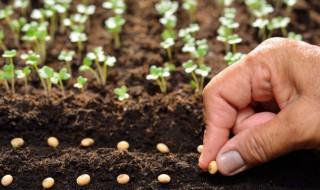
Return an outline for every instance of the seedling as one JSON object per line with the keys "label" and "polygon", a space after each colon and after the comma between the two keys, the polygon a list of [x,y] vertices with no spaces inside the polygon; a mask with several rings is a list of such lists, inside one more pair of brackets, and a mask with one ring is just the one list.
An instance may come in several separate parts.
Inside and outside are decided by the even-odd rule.
{"label": "seedling", "polygon": [[303,35],[292,32],[289,32],[288,34],[288,38],[291,39],[296,40],[300,40],[301,41],[302,40],[302,36]]}
{"label": "seedling", "polygon": [[84,48],[83,44],[86,40],[87,42],[87,37],[86,33],[78,31],[74,31],[72,32],[71,32],[69,37],[71,42],[77,44],[78,52],[80,55],[81,53],[82,52]]}
{"label": "seedling", "polygon": [[30,0],[14,0],[14,2],[13,7],[17,9],[20,9],[23,15],[27,15],[26,14],[30,6]]}
{"label": "seedling", "polygon": [[126,141],[120,141],[117,145],[117,149],[120,151],[127,151],[128,150],[130,146],[128,142]]}
{"label": "seedling", "polygon": [[71,14],[70,18],[65,18],[63,22],[63,25],[66,27],[70,27],[70,29],[74,32],[84,33],[85,31],[85,24],[86,24],[88,20],[88,16],[86,15],[84,15],[77,13],[72,15]]}
{"label": "seedling", "polygon": [[267,33],[266,29],[269,23],[269,20],[267,19],[257,18],[252,24],[253,27],[258,28],[259,28],[259,36],[263,39],[261,40],[265,40],[267,37]]}
{"label": "seedling", "polygon": [[58,14],[59,16],[60,24],[59,31],[62,33],[66,32],[65,31],[65,25],[63,24],[65,19],[67,18],[67,14],[70,7],[70,2],[71,4],[72,0],[58,0],[59,3],[56,3],[53,7]]}
{"label": "seedling", "polygon": [[244,55],[243,53],[237,52],[236,53],[228,52],[226,56],[225,55],[224,59],[228,65],[231,65],[235,63],[241,59]]}
{"label": "seedling", "polygon": [[88,80],[88,79],[82,76],[79,76],[77,79],[77,81],[74,85],[75,88],[81,89],[81,92],[83,92],[85,88],[86,84]]}
{"label": "seedling", "polygon": [[67,67],[68,72],[71,73],[72,71],[71,66],[75,53],[75,51],[71,50],[64,50],[59,54],[58,59],[65,62]]}
{"label": "seedling", "polygon": [[40,55],[40,63],[42,63],[45,61],[46,57],[46,43],[49,39],[50,41],[50,36],[48,36],[47,27],[47,23],[41,23],[33,21],[33,22],[25,24],[22,28],[22,31],[25,33],[23,37],[22,36],[22,40],[29,42],[32,46],[33,50],[38,54]]}
{"label": "seedling", "polygon": [[166,144],[162,143],[158,143],[156,146],[157,150],[161,153],[169,153],[170,151],[170,150]]}
{"label": "seedling", "polygon": [[270,22],[267,27],[269,31],[269,37],[271,37],[273,33],[274,30],[277,29],[281,29],[282,35],[286,37],[288,34],[286,28],[290,22],[290,18],[288,17],[283,17],[279,16],[274,18],[270,21]]}
{"label": "seedling", "polygon": [[11,93],[14,94],[15,92],[15,68],[13,60],[17,53],[16,50],[7,50],[3,53],[2,57],[6,59],[7,60],[7,64],[3,66],[3,77],[5,81],[10,81],[11,89]]}
{"label": "seedling", "polygon": [[71,75],[67,70],[66,68],[62,68],[58,73],[56,72],[54,72],[53,76],[51,78],[51,82],[54,84],[58,85],[58,86],[62,92],[62,93],[65,98],[65,92],[64,88],[63,81],[69,80],[71,76]]}
{"label": "seedling", "polygon": [[171,179],[171,177],[167,174],[162,174],[158,176],[158,181],[163,184],[165,184],[170,183]]}
{"label": "seedling", "polygon": [[169,14],[171,15],[166,15],[160,19],[160,23],[164,25],[165,29],[163,33],[162,34],[162,39],[165,40],[168,38],[172,38],[175,39],[176,37],[176,33],[174,28],[175,28],[177,23],[177,19],[175,15],[173,15]]}
{"label": "seedling", "polygon": [[23,17],[20,17],[22,18],[12,20],[9,24],[10,27],[13,32],[14,39],[14,43],[17,45],[19,45],[20,35],[22,27],[26,24],[27,20]]}
{"label": "seedling", "polygon": [[4,41],[5,39],[5,34],[3,30],[1,28],[0,31],[0,50],[5,51],[7,49]]}
{"label": "seedling", "polygon": [[54,71],[51,67],[47,66],[43,66],[40,70],[39,68],[38,74],[39,72],[39,76],[44,82],[45,89],[44,87],[45,91],[46,90],[48,96],[51,92],[52,88],[52,83],[51,79],[53,78],[55,72]]}
{"label": "seedling", "polygon": [[24,80],[25,92],[26,93],[27,93],[28,81],[28,77],[31,73],[31,70],[29,66],[28,66],[24,67],[24,68],[20,70],[16,70],[15,73],[17,78],[20,79]]}
{"label": "seedling", "polygon": [[[88,71],[92,73],[95,77],[98,83],[104,86],[107,82],[108,74],[108,67],[112,67],[114,66],[116,62],[116,58],[112,56],[107,56],[103,51],[102,47],[97,47],[99,48],[95,48],[92,52],[88,52],[86,56],[83,61],[83,65],[81,66],[79,70],[82,71]],[[93,68],[93,64],[95,65],[95,69]]]}
{"label": "seedling", "polygon": [[90,175],[86,174],[83,174],[79,176],[76,181],[79,186],[85,186],[89,184],[91,180],[91,179]]}
{"label": "seedling", "polygon": [[116,94],[119,101],[122,101],[129,98],[130,96],[128,93],[128,89],[127,87],[123,85],[124,86],[119,87],[121,88],[116,88],[114,89],[114,93]]}
{"label": "seedling", "polygon": [[202,92],[204,85],[204,80],[209,74],[211,70],[211,68],[207,66],[203,65],[198,65],[193,62],[193,60],[188,60],[187,62],[183,63],[183,67],[186,73],[191,75],[192,79],[190,83],[193,88],[194,88],[196,93],[198,93]]}
{"label": "seedling", "polygon": [[38,66],[40,63],[40,55],[32,51],[28,51],[28,52],[21,55],[21,59],[25,61],[26,64],[31,66],[36,72],[37,73],[40,80],[43,88],[46,90],[47,90],[47,86],[46,86],[45,82],[40,75],[39,71]]}
{"label": "seedling", "polygon": [[166,50],[168,58],[169,58],[170,62],[172,62],[172,49],[170,49],[174,46],[175,42],[173,38],[168,38],[164,41],[160,43],[162,44],[160,44],[162,48],[164,48]]}
{"label": "seedling", "polygon": [[5,187],[6,187],[12,184],[13,180],[13,176],[9,174],[5,175],[1,178],[1,185]]}
{"label": "seedling", "polygon": [[206,55],[207,55],[209,49],[206,38],[201,40],[196,40],[198,41],[190,40],[185,44],[182,50],[183,52],[187,52],[191,54],[191,56],[195,59],[197,59],[197,64],[200,65],[205,65],[204,60]]}
{"label": "seedling", "polygon": [[125,174],[121,174],[117,176],[117,180],[118,184],[124,185],[125,184],[129,183],[130,179],[129,175]]}
{"label": "seedling", "polygon": [[111,9],[113,10],[115,14],[122,14],[126,11],[127,7],[124,1],[125,0],[108,0],[104,2],[102,6],[107,9]]}
{"label": "seedling", "polygon": [[160,2],[155,5],[155,7],[157,11],[161,16],[170,15],[174,14],[178,9],[179,5],[178,2],[169,0],[161,0]]}
{"label": "seedling", "polygon": [[167,83],[166,78],[170,76],[170,72],[169,68],[165,67],[158,67],[154,65],[152,65],[149,70],[149,74],[146,77],[147,80],[155,80],[158,86],[160,87],[161,93],[166,93],[167,91]]}
{"label": "seedling", "polygon": [[183,3],[183,9],[185,9],[188,13],[190,21],[194,21],[195,15],[195,13],[197,10],[198,3],[197,0],[184,0]]}
{"label": "seedling", "polygon": [[49,189],[53,187],[55,183],[55,180],[51,177],[47,177],[49,178],[45,178],[42,182],[42,187],[45,189]]}
{"label": "seedling", "polygon": [[220,9],[225,9],[223,8],[228,7],[232,4],[234,0],[217,0],[218,5],[222,8]]}
{"label": "seedling", "polygon": [[184,43],[188,43],[190,41],[195,41],[195,37],[196,31],[197,33],[200,29],[199,25],[195,23],[193,23],[189,25],[189,27],[182,29],[180,29],[178,36],[181,38],[183,38]]}
{"label": "seedling", "polygon": [[93,5],[78,4],[76,8],[78,13],[89,16],[94,14],[96,9],[97,8]]}
{"label": "seedling", "polygon": [[123,15],[116,15],[116,16],[108,18],[105,22],[105,25],[107,29],[111,34],[114,42],[114,46],[116,49],[120,48],[121,44],[120,39],[120,34],[122,30],[122,26],[124,25],[126,21],[125,20],[122,16]]}
{"label": "seedling", "polygon": [[255,18],[266,18],[268,14],[272,13],[274,10],[272,6],[273,5],[268,4],[266,0],[245,0],[245,2],[251,13]]}
{"label": "seedling", "polygon": [[5,20],[8,25],[11,23],[11,17],[13,14],[13,10],[11,6],[7,6],[2,9],[0,9],[0,20]]}

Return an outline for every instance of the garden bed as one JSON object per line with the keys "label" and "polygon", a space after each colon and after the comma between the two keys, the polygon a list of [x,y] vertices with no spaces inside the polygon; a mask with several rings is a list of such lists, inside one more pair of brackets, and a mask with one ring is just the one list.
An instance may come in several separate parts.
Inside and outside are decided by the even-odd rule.
{"label": "garden bed", "polygon": [[[0,176],[11,174],[14,178],[14,182],[4,189],[25,190],[41,189],[42,180],[47,177],[55,178],[54,189],[90,189],[94,190],[105,189],[181,189],[185,190],[211,189],[320,189],[320,153],[315,151],[296,152],[233,177],[224,177],[219,174],[213,176],[201,171],[197,166],[198,157],[197,146],[201,144],[204,126],[202,115],[202,101],[200,96],[194,94],[193,90],[189,84],[189,77],[185,75],[180,67],[170,76],[168,94],[162,94],[154,83],[145,79],[150,65],[162,65],[166,60],[165,52],[160,48],[162,25],[158,22],[159,17],[154,9],[155,0],[126,0],[128,8],[124,16],[126,20],[121,37],[123,47],[114,51],[111,38],[104,28],[104,21],[112,14],[101,7],[102,0],[89,1],[97,6],[97,10],[90,20],[86,51],[101,45],[105,51],[117,58],[117,65],[110,70],[107,85],[102,86],[90,81],[86,90],[82,93],[72,87],[76,79],[70,79],[66,85],[66,97],[62,97],[61,92],[56,89],[47,97],[37,78],[32,79],[26,93],[23,84],[18,82],[15,95],[7,95],[4,89],[0,89]],[[219,25],[218,19],[220,15],[216,3],[210,0],[200,0],[196,17],[201,29],[196,37],[208,39],[210,51],[205,60],[212,69],[211,77],[227,66],[223,61],[225,45],[215,39]],[[304,40],[314,44],[320,44],[320,3],[301,0],[295,7],[291,16],[292,21],[288,29],[302,34]],[[235,3],[238,13],[236,19],[241,25],[238,31],[244,42],[238,45],[238,49],[243,52],[248,52],[260,43],[256,30],[249,26],[249,15],[244,4]],[[55,40],[48,49],[47,65],[57,69],[64,64],[56,59],[60,51],[66,48],[71,49],[76,47],[68,39],[65,34],[57,33]],[[112,89],[124,84],[129,88],[130,100],[118,101]],[[179,66],[189,57],[180,51],[182,44],[178,43],[173,55],[175,65]],[[85,172],[92,177],[89,186],[79,187],[76,182],[77,177]],[[186,13],[179,9],[178,14],[178,28],[186,27],[189,23]],[[10,144],[10,140],[15,137],[22,137],[25,141],[24,147],[14,150]],[[7,36],[6,41],[8,48],[29,49],[28,45],[22,43],[20,48],[11,43],[10,30],[5,28]],[[57,137],[61,143],[55,150],[47,146],[47,138],[52,136]],[[116,151],[117,142],[125,140],[131,144],[128,152]],[[119,185],[116,180],[117,176],[123,173],[130,175],[130,182],[125,185]],[[169,154],[157,153],[156,143],[165,143],[171,149]],[[79,145],[84,137],[94,138],[95,142],[93,146],[84,148]],[[170,175],[172,181],[168,184],[160,184],[156,178],[163,173]],[[77,55],[73,68],[73,76],[78,74],[77,69],[81,63],[81,58]],[[18,59],[15,63],[23,67],[24,63]],[[40,3],[34,2],[33,7],[38,7]],[[0,59],[0,64],[4,65],[4,60]]]}

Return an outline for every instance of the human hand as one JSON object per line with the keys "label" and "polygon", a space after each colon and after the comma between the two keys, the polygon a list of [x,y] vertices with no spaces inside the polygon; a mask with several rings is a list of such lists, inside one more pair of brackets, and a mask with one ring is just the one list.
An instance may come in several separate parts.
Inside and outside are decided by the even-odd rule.
{"label": "human hand", "polygon": [[[199,165],[203,170],[207,169],[208,165],[212,160],[216,160],[220,172],[224,175],[233,175],[257,165],[268,161],[294,150],[320,148],[320,48],[304,42],[280,38],[272,38],[265,41],[236,64],[229,67],[213,78],[205,88],[203,93],[206,128],[204,139],[204,148],[199,160]],[[275,103],[281,110],[277,113],[267,111],[255,113],[251,105],[256,102],[263,104]],[[229,140],[230,134],[234,135]]]}

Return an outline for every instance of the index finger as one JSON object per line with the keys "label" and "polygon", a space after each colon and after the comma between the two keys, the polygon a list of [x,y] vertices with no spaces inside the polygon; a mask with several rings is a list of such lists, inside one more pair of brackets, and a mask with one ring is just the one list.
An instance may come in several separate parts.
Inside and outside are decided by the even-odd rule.
{"label": "index finger", "polygon": [[204,148],[199,160],[199,167],[205,170],[211,161],[215,159],[219,151],[229,138],[230,132],[235,123],[238,110],[245,108],[251,103],[252,98],[251,72],[248,66],[242,64],[243,60],[236,64],[229,67],[213,78],[205,88],[203,94],[204,108],[204,112],[206,127],[206,132],[204,138]]}

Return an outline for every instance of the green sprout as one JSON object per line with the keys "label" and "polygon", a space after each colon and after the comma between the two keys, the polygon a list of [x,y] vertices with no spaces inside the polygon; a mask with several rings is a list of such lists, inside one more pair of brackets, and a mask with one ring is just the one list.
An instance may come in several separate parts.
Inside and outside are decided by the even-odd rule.
{"label": "green sprout", "polygon": [[183,0],[183,9],[185,9],[188,13],[190,20],[191,21],[193,21],[195,16],[195,13],[197,10],[198,3],[197,0]]}
{"label": "green sprout", "polygon": [[[103,51],[102,47],[96,47],[92,52],[88,52],[85,58],[84,58],[82,66],[78,69],[81,71],[88,71],[92,73],[100,85],[104,85],[107,83],[108,73],[108,67],[112,67],[114,66],[116,62],[116,58],[112,56],[106,56],[104,52]],[[95,68],[92,68],[94,64]]]}
{"label": "green sprout", "polygon": [[179,32],[178,36],[181,38],[183,38],[183,41],[186,43],[190,41],[194,40],[195,35],[200,29],[199,25],[195,23],[193,23],[189,25],[189,27],[182,29],[179,30]]}
{"label": "green sprout", "polygon": [[13,10],[11,6],[7,6],[1,9],[0,10],[0,20],[5,20],[8,25],[10,24],[12,19],[11,18],[12,14],[13,16]]}
{"label": "green sprout", "polygon": [[27,93],[28,81],[28,77],[31,73],[31,70],[29,66],[25,66],[27,67],[22,68],[24,69],[16,70],[15,73],[18,79],[22,79],[24,80],[25,92],[26,93]]}
{"label": "green sprout", "polygon": [[164,48],[166,50],[168,57],[171,63],[172,61],[172,52],[171,48],[174,46],[175,42],[173,38],[168,38],[164,41],[160,43],[162,44],[160,44],[162,48]]}
{"label": "green sprout", "polygon": [[42,63],[45,61],[46,57],[46,53],[47,41],[50,40],[50,36],[48,35],[47,28],[47,23],[40,23],[33,21],[30,23],[25,24],[22,28],[22,30],[25,34],[23,35],[22,40],[29,42],[31,44],[34,51],[35,52],[40,55],[41,58],[40,61]]}
{"label": "green sprout", "polygon": [[83,43],[86,41],[87,41],[87,37],[86,33],[77,31],[72,31],[74,32],[71,32],[69,36],[70,40],[72,43],[76,43],[77,44],[78,52],[79,53],[81,53],[83,51],[84,47]]}
{"label": "green sprout", "polygon": [[73,60],[74,54],[75,56],[75,51],[71,50],[64,50],[59,54],[58,59],[58,60],[63,61],[66,63],[67,69],[70,74],[72,72],[71,65],[71,64]]}
{"label": "green sprout", "polygon": [[[52,84],[58,85],[58,86],[62,92],[64,98],[65,96],[65,91],[63,81],[69,80],[71,78],[71,74],[68,72],[66,68],[61,68],[59,72],[54,72],[53,75],[50,80]],[[51,71],[50,72],[51,74]]]}
{"label": "green sprout", "polygon": [[146,77],[147,80],[155,80],[160,89],[161,93],[166,93],[167,91],[167,83],[166,78],[170,76],[170,69],[167,67],[158,67],[154,65],[152,65],[149,70],[149,74]]}
{"label": "green sprout", "polygon": [[53,7],[58,14],[59,16],[60,23],[59,30],[61,33],[65,32],[65,28],[66,28],[64,24],[63,24],[65,19],[67,18],[67,14],[70,7],[70,5],[72,1],[73,0],[57,0],[57,2]]}
{"label": "green sprout", "polygon": [[297,40],[301,41],[303,39],[301,34],[298,34],[294,32],[289,32],[288,35],[289,40],[290,39]]}
{"label": "green sprout", "polygon": [[66,27],[70,27],[72,31],[77,32],[85,32],[85,25],[88,20],[88,16],[86,15],[84,15],[77,13],[72,15],[68,18],[64,19],[63,24]]}
{"label": "green sprout", "polygon": [[0,50],[5,51],[7,49],[4,41],[5,39],[5,34],[3,30],[1,28],[0,31]]}
{"label": "green sprout", "polygon": [[128,89],[127,87],[123,85],[123,86],[114,89],[114,93],[115,93],[119,101],[122,101],[129,98],[130,96],[128,93]]}
{"label": "green sprout", "polygon": [[239,61],[244,55],[243,53],[237,52],[236,53],[228,52],[224,58],[224,59],[228,65],[231,65]]}
{"label": "green sprout", "polygon": [[28,51],[28,52],[21,55],[21,59],[25,61],[26,65],[30,65],[36,72],[37,73],[39,78],[41,82],[42,87],[46,90],[47,90],[46,84],[42,77],[40,75],[38,66],[40,63],[40,59],[41,59],[40,55],[32,51]]}
{"label": "green sprout", "polygon": [[274,10],[272,6],[273,5],[268,4],[266,0],[245,0],[245,3],[249,9],[249,10],[254,17],[257,18],[266,18],[268,14],[272,13]]}
{"label": "green sprout", "polygon": [[107,29],[112,35],[112,37],[114,41],[114,46],[116,49],[120,48],[121,44],[120,39],[120,34],[122,30],[122,27],[125,23],[126,22],[124,18],[120,15],[116,15],[116,16],[108,18],[105,22],[105,25]]}
{"label": "green sprout", "polygon": [[113,10],[115,14],[122,14],[126,11],[127,7],[124,1],[125,0],[108,0],[104,2],[102,6],[103,6],[103,8],[107,9],[111,9]]}
{"label": "green sprout", "polygon": [[77,79],[77,81],[74,85],[75,88],[81,89],[81,92],[83,92],[86,84],[88,80],[88,79],[82,76],[79,76]]}
{"label": "green sprout", "polygon": [[267,27],[269,31],[269,37],[271,37],[273,33],[274,30],[277,29],[281,29],[282,34],[285,38],[288,34],[286,28],[290,22],[290,18],[288,17],[283,17],[279,16],[274,18],[269,22],[269,23]]}
{"label": "green sprout", "polygon": [[290,14],[291,14],[293,6],[297,3],[298,0],[283,0],[283,1],[287,7],[287,13]]}
{"label": "green sprout", "polygon": [[269,20],[267,19],[257,18],[252,24],[253,27],[258,28],[259,28],[259,36],[263,39],[261,40],[265,40],[267,37],[267,33],[266,29],[269,23]]}
{"label": "green sprout", "polygon": [[168,38],[174,38],[174,39],[176,38],[176,34],[175,29],[177,23],[177,19],[175,15],[166,15],[160,19],[160,23],[164,25],[165,29],[165,30],[162,34],[162,39],[164,40]]}
{"label": "green sprout", "polygon": [[184,45],[182,51],[190,53],[193,58],[197,59],[198,66],[199,65],[205,65],[204,60],[206,55],[208,54],[209,48],[208,44],[206,39],[201,39],[203,40],[191,41],[190,41]]}
{"label": "green sprout", "polygon": [[187,62],[183,63],[183,67],[186,73],[191,75],[192,79],[191,82],[190,81],[192,87],[194,88],[196,93],[198,93],[202,92],[204,85],[204,81],[206,76],[207,77],[211,70],[211,68],[207,66],[203,65],[198,66],[198,65],[193,62],[193,60],[188,60]]}
{"label": "green sprout", "polygon": [[13,7],[17,9],[20,9],[23,15],[27,15],[26,14],[30,6],[30,0],[14,0],[14,2]]}
{"label": "green sprout", "polygon": [[222,8],[220,9],[225,9],[223,8],[228,7],[232,4],[234,0],[217,0],[218,5]]}
{"label": "green sprout", "polygon": [[170,15],[174,14],[178,9],[179,5],[178,2],[169,0],[161,0],[160,2],[155,5],[155,7],[157,11],[161,16]]}
{"label": "green sprout", "polygon": [[19,45],[20,35],[22,27],[27,23],[27,21],[24,17],[20,17],[22,18],[12,20],[9,24],[12,31],[13,31],[14,41],[16,45]]}
{"label": "green sprout", "polygon": [[46,88],[45,88],[48,96],[49,95],[50,95],[52,88],[52,82],[51,80],[54,75],[55,72],[54,71],[51,67],[47,66],[43,66],[43,67],[39,69],[39,74],[40,78],[44,81]]}
{"label": "green sprout", "polygon": [[78,4],[76,8],[77,8],[77,12],[81,14],[89,16],[94,14],[96,9],[97,8],[93,5]]}
{"label": "green sprout", "polygon": [[8,64],[4,65],[3,69],[4,75],[4,79],[8,81],[9,79],[11,86],[11,91],[13,95],[15,92],[15,68],[13,59],[16,57],[17,53],[17,51],[15,50],[6,50],[2,55],[2,57],[6,59]]}
{"label": "green sprout", "polygon": [[7,93],[10,93],[10,88],[8,82],[6,78],[6,74],[5,73],[3,70],[0,70],[0,84],[3,84],[5,88]]}
{"label": "green sprout", "polygon": [[51,38],[50,38],[51,40],[54,39],[57,28],[58,23],[57,22],[57,15],[56,11],[53,6],[55,4],[48,3],[50,2],[54,3],[50,0],[45,0],[44,3],[46,8],[37,9],[33,9],[32,13],[31,14],[31,18],[32,18],[39,21],[42,24],[47,23],[48,25],[47,18],[50,22],[49,27],[49,31],[48,29]]}

